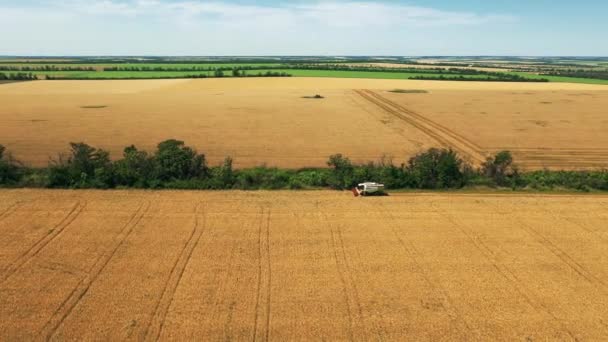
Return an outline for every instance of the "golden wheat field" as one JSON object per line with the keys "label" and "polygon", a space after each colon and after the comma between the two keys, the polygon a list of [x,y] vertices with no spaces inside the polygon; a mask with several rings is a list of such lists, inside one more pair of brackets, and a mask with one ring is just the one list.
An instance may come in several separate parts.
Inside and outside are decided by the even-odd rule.
{"label": "golden wheat field", "polygon": [[[272,79],[138,80],[104,81],[40,81],[0,85],[0,141],[20,160],[32,166],[43,166],[60,152],[66,152],[69,142],[84,142],[110,151],[115,159],[121,156],[123,148],[132,144],[151,152],[162,139],[177,138],[205,153],[212,164],[217,164],[227,156],[234,157],[237,168],[265,165],[291,168],[324,166],[329,155],[341,152],[357,162],[375,161],[384,156],[393,157],[396,163],[403,162],[416,153],[431,147],[451,147],[475,165],[500,149],[510,149],[524,169],[591,169],[608,167],[608,121],[604,115],[608,104],[608,86],[556,83],[434,82],[430,81],[311,78],[279,78]],[[391,93],[394,89],[424,90],[428,93]],[[324,100],[303,98],[321,94]]]}
{"label": "golden wheat field", "polygon": [[27,340],[334,340],[608,340],[608,196],[592,195],[395,194],[389,197],[357,198],[346,192],[190,192],[5,190],[0,195],[0,341]]}

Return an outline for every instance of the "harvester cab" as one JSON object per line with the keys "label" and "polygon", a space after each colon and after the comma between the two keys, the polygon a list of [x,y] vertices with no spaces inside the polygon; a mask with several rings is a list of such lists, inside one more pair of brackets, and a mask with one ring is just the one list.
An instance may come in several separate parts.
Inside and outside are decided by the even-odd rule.
{"label": "harvester cab", "polygon": [[352,190],[355,197],[362,196],[366,196],[376,194],[381,194],[384,189],[384,184],[377,183],[373,182],[364,182],[366,183],[361,183],[359,184],[354,188]]}

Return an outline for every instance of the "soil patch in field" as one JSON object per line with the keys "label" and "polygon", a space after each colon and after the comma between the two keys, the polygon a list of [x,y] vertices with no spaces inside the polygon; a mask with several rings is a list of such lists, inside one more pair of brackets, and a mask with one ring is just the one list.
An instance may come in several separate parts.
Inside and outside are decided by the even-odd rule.
{"label": "soil patch in field", "polygon": [[392,89],[394,90],[390,90],[388,91],[392,93],[411,94],[425,94],[429,92],[425,90],[411,89]]}
{"label": "soil patch in field", "polygon": [[88,109],[99,109],[106,108],[109,106],[103,105],[91,105],[87,106],[82,106],[79,108]]}

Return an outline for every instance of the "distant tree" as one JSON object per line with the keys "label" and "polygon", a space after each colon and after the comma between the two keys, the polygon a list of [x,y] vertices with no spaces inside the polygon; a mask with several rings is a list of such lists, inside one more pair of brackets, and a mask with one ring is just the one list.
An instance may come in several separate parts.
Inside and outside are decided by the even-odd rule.
{"label": "distant tree", "polygon": [[21,179],[22,175],[22,170],[19,164],[13,159],[11,155],[6,152],[6,148],[2,145],[0,145],[0,185],[11,185],[17,183]]}
{"label": "distant tree", "polygon": [[101,149],[94,148],[84,143],[70,143],[70,153],[66,159],[62,155],[56,160],[51,161],[49,167],[49,185],[52,187],[94,188],[107,188],[113,186],[113,166],[108,152]]}
{"label": "distant tree", "polygon": [[116,184],[125,186],[142,188],[147,187],[152,180],[152,176],[154,169],[154,162],[147,152],[138,150],[134,145],[132,145],[124,149],[123,159],[119,160],[114,163],[114,172],[116,179]]}
{"label": "distant tree", "polygon": [[519,175],[518,169],[514,163],[512,155],[509,151],[501,151],[493,157],[488,157],[486,161],[482,164],[481,173],[487,177],[491,178],[497,185],[504,186],[514,186],[513,182],[517,180]]}
{"label": "distant tree", "polygon": [[355,185],[354,172],[355,169],[350,160],[346,157],[341,154],[336,154],[329,157],[327,164],[333,170],[327,180],[328,185],[336,189],[346,189],[351,187]]}
{"label": "distant tree", "polygon": [[218,168],[217,176],[220,180],[224,187],[224,188],[228,188],[232,187],[236,179],[235,174],[233,168],[233,160],[231,157],[227,157],[220,168]]}
{"label": "distant tree", "polygon": [[415,187],[426,189],[453,188],[459,188],[466,184],[467,176],[465,171],[466,167],[463,162],[453,150],[439,149],[432,148],[425,152],[417,155],[409,160],[407,167]]}
{"label": "distant tree", "polygon": [[185,180],[195,178],[204,178],[207,174],[207,169],[205,161],[205,155],[199,154],[191,148],[186,146],[183,141],[171,139],[160,143],[154,156],[155,166],[155,174],[158,179],[162,181],[179,180]]}

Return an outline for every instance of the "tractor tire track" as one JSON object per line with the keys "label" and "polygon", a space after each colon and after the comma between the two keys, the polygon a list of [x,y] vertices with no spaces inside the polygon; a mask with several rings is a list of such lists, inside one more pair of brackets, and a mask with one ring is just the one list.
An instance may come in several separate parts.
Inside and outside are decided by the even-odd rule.
{"label": "tractor tire track", "polygon": [[580,229],[586,232],[587,233],[597,236],[599,239],[603,240],[608,241],[608,237],[605,236],[605,235],[587,227],[585,224],[578,222],[571,218],[563,215],[561,215],[561,212],[558,214],[545,208],[541,209],[549,215],[555,219],[559,220],[563,220],[570,223]]}
{"label": "tractor tire track", "polygon": [[528,148],[506,147],[494,147],[487,148],[488,152],[495,153],[502,151],[510,151],[519,164],[528,168],[549,168],[572,169],[581,168],[604,167],[608,164],[608,150],[604,149],[584,148]]}
{"label": "tractor tire track", "polygon": [[346,306],[348,322],[349,322],[349,328],[348,335],[350,341],[355,341],[354,335],[355,323],[354,312],[359,310],[351,309],[351,306],[357,306],[355,298],[351,298],[350,292],[353,292],[352,288],[346,278],[346,274],[345,267],[340,260],[336,235],[333,225],[328,218],[327,215],[319,210],[317,211],[330,228],[330,241],[339,279],[342,286],[342,290]]}
{"label": "tractor tire track", "polygon": [[355,92],[363,98],[379,107],[390,114],[418,129],[439,143],[443,147],[455,149],[474,162],[481,163],[485,161],[486,157],[484,152],[474,143],[459,135],[455,132],[440,125],[421,115],[411,111],[385,98],[370,90],[355,90]]}
{"label": "tractor tire track", "polygon": [[460,322],[464,325],[467,330],[467,333],[474,333],[479,340],[480,335],[477,329],[473,328],[466,319],[462,312],[458,309],[449,293],[441,283],[435,282],[432,280],[427,270],[419,263],[420,254],[412,243],[403,239],[395,226],[396,220],[391,211],[386,209],[382,203],[378,201],[378,205],[382,209],[377,212],[385,213],[389,220],[391,231],[396,238],[398,242],[411,260],[428,285],[430,289],[439,294],[443,298],[443,302],[446,304],[446,311],[448,315],[453,321]]}
{"label": "tractor tire track", "polygon": [[[387,340],[385,333],[387,332],[387,328],[384,323],[385,319],[381,313],[375,312],[375,316],[376,314],[380,319],[375,321],[372,317],[371,323],[376,335],[374,338],[370,338],[369,333],[365,336],[365,339],[370,340],[377,339],[375,340],[383,341]],[[347,257],[347,254],[343,248],[343,253],[347,267],[349,270],[349,275],[355,290],[355,297],[358,304],[359,302],[358,308],[360,317],[363,317],[363,312],[360,299],[358,286],[356,285],[360,282],[354,280],[351,271],[353,268],[349,263],[350,258]],[[342,234],[342,229],[338,230],[341,242],[341,246],[344,247],[344,244]],[[368,210],[369,209],[375,209],[370,206],[368,201],[361,201],[358,203],[365,203]],[[362,272],[364,275],[369,273],[365,272]],[[365,210],[360,209],[362,213]],[[369,211],[374,213],[374,210]],[[364,320],[369,322],[369,319]]]}
{"label": "tractor tire track", "polygon": [[[608,294],[608,287],[605,282],[597,277],[578,262],[562,249],[545,236],[539,232],[530,225],[516,215],[513,215],[514,219],[519,223],[519,227],[535,239],[540,244],[560,260],[560,261],[577,274],[591,284],[595,284],[599,285],[599,289],[603,292]],[[505,213],[498,208],[497,212],[503,215],[510,215],[513,213]]]}
{"label": "tractor tire track", "polygon": [[267,289],[266,308],[265,337],[265,341],[270,341],[270,333],[271,311],[271,297],[272,273],[270,251],[270,232],[271,216],[271,212],[270,207],[268,210],[266,224],[266,244],[267,276]]}
{"label": "tractor tire track", "polygon": [[[228,284],[229,280],[232,276],[233,272],[233,265],[237,249],[236,244],[232,246],[228,260],[226,263],[226,271],[218,282],[218,287],[214,294],[214,299],[213,307],[215,310],[211,314],[207,315],[207,319],[205,321],[205,325],[210,325],[213,321],[217,320],[221,310],[216,309],[221,307],[222,303],[222,299],[225,298],[226,288],[226,284]],[[228,331],[229,324],[226,324],[225,327],[224,332]],[[226,336],[225,340],[229,340],[230,336]]]}
{"label": "tractor tire track", "polygon": [[588,282],[596,286],[598,290],[604,292],[604,294],[608,294],[608,285],[601,279],[596,276],[567,253],[549,239],[516,215],[511,215],[514,213],[504,212],[502,208],[494,207],[497,213],[508,217],[512,217],[519,223],[518,227],[531,236],[537,242],[559,259],[566,266]]}
{"label": "tractor tire track", "polygon": [[[225,272],[221,272],[218,280],[216,281],[217,287],[212,296],[213,300],[212,308],[204,321],[201,325],[208,326],[212,325],[218,320],[220,315],[223,313],[222,308],[227,291],[227,285],[232,283],[232,278],[235,272],[234,265],[237,255],[239,247],[237,243],[233,241],[229,254],[225,263]],[[224,340],[231,340],[231,333],[228,331],[230,318],[229,316],[225,325],[224,323]],[[233,216],[235,212],[229,211],[214,211],[213,214],[228,215]],[[262,213],[258,214],[260,221]],[[248,223],[244,227],[249,227]],[[232,309],[233,304],[229,305]]]}
{"label": "tractor tire track", "polygon": [[[253,341],[258,340],[258,333],[263,335],[262,340],[269,341],[270,335],[271,295],[271,286],[272,278],[270,252],[270,234],[271,212],[269,207],[266,211],[262,206],[260,216],[260,221],[258,227],[258,274],[256,294],[255,317],[254,322]],[[262,309],[262,300],[264,303]],[[260,309],[264,312],[260,313]],[[265,317],[262,318],[262,313]],[[266,293],[264,295],[264,288]]]}
{"label": "tractor tire track", "polygon": [[116,239],[116,244],[106,251],[103,255],[98,258],[87,275],[82,279],[70,294],[57,309],[44,326],[38,333],[38,339],[49,340],[86,294],[92,284],[99,276],[119,249],[123,244],[134,229],[141,221],[149,210],[150,202],[146,202],[140,206],[126,224],[122,228]]}
{"label": "tractor tire track", "polygon": [[544,235],[540,233],[522,220],[516,219],[520,223],[520,227],[534,237],[541,244],[570,268],[590,283],[598,282],[606,291],[606,284],[594,275],[563,250],[556,245]]}
{"label": "tractor tire track", "polygon": [[453,130],[432,120],[427,117],[409,109],[404,107],[397,103],[382,96],[376,92],[370,91],[372,90],[367,90],[367,93],[379,100],[397,109],[403,113],[409,114],[410,116],[418,119],[432,127],[459,142],[474,151],[480,154],[483,154],[482,148],[478,145],[472,141],[464,137]]}
{"label": "tractor tire track", "polygon": [[194,208],[194,227],[189,237],[181,251],[172,268],[162,293],[156,305],[150,320],[143,334],[144,340],[151,341],[158,341],[164,326],[166,316],[171,306],[173,299],[194,251],[198,245],[200,240],[206,229],[206,216],[204,208],[203,211],[202,227],[200,228],[198,214],[200,203]]}
{"label": "tractor tire track", "polygon": [[420,125],[414,121],[407,117],[401,114],[397,111],[391,108],[376,100],[363,91],[361,90],[355,90],[356,93],[366,100],[374,104],[390,114],[418,129],[433,139],[437,142],[443,147],[450,147],[449,142],[444,139],[427,128]]}
{"label": "tractor tire track", "polygon": [[345,266],[346,274],[348,279],[352,285],[353,292],[354,296],[354,301],[356,305],[359,316],[361,319],[363,316],[363,312],[361,303],[358,289],[356,285],[357,283],[354,278],[351,265],[350,266],[349,258],[346,251],[343,237],[342,230],[338,225],[335,230],[338,237],[338,243],[342,259]]}
{"label": "tractor tire track", "polygon": [[23,253],[6,268],[0,279],[0,285],[3,284],[25,264],[39,254],[42,250],[62,233],[67,227],[71,225],[82,212],[86,206],[86,202],[77,201],[73,207],[64,218],[62,218],[60,222],[50,229],[48,233],[41,238]]}
{"label": "tractor tire track", "polygon": [[256,294],[255,313],[253,329],[253,341],[257,341],[257,337],[259,314],[259,309],[261,298],[262,276],[262,229],[264,212],[264,208],[262,206],[260,209],[260,218],[258,226],[258,237],[257,241],[258,247],[257,253],[258,265],[257,275],[256,290]]}
{"label": "tractor tire track", "polygon": [[[436,212],[443,217],[462,233],[491,264],[501,277],[506,280],[529,305],[537,312],[543,312],[551,317],[570,338],[576,340],[575,336],[566,326],[563,321],[556,316],[546,305],[539,301],[535,301],[533,296],[530,291],[511,269],[504,265],[501,265],[495,257],[495,252],[477,236],[473,236],[473,233],[464,228],[464,226],[458,222],[450,215],[440,209],[435,207]],[[430,205],[434,207],[434,202]]]}
{"label": "tractor tire track", "polygon": [[3,211],[0,214],[0,222],[7,218],[15,212],[21,203],[22,202],[18,201],[12,204]]}

